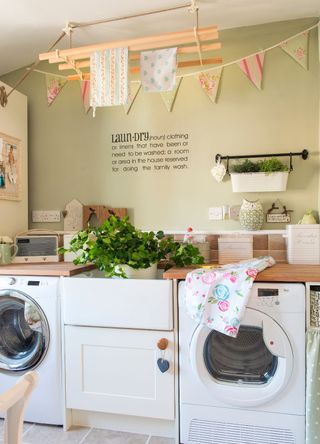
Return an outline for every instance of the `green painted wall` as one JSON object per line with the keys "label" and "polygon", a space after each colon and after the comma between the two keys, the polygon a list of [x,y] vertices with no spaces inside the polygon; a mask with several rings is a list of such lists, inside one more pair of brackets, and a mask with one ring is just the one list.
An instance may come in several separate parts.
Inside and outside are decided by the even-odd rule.
{"label": "green painted wall", "polygon": [[[208,220],[208,207],[226,204],[240,204],[243,197],[252,199],[260,198],[266,210],[277,197],[281,199],[293,213],[293,222],[297,222],[307,208],[317,209],[319,189],[318,141],[319,131],[319,105],[317,31],[310,32],[309,57],[309,70],[305,71],[292,59],[279,48],[266,53],[263,90],[259,93],[235,64],[224,69],[218,104],[211,104],[193,77],[183,79],[172,114],[167,111],[159,95],[140,92],[128,116],[121,107],[98,109],[95,119],[83,112],[78,82],[70,82],[50,108],[46,103],[45,76],[33,72],[18,89],[29,97],[29,209],[63,209],[66,203],[75,197],[86,204],[103,204],[128,208],[135,224],[144,229],[182,230],[191,225],[198,230],[235,229],[240,225],[233,221],[217,222]],[[290,175],[288,189],[286,193],[232,194],[230,179],[217,184],[210,174],[215,154],[240,154],[299,151],[304,148],[310,149],[310,159],[306,161],[294,158],[294,172]],[[111,172],[111,135],[115,133],[148,131],[152,134],[189,133],[190,168],[182,171],[158,171],[116,174]],[[222,31],[219,36],[223,46],[222,54],[225,63],[276,43],[314,23],[315,19],[300,20]],[[10,85],[19,77],[21,71],[4,76],[3,80]],[[282,228],[282,226],[265,224],[264,228]],[[42,64],[40,69],[49,70],[51,65]],[[63,225],[49,224],[53,228],[59,228]]]}

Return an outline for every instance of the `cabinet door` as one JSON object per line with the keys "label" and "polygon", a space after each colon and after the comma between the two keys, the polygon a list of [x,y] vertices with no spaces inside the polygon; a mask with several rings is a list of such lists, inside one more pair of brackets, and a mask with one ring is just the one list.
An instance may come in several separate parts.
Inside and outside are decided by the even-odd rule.
{"label": "cabinet door", "polygon": [[[165,419],[174,419],[174,355],[173,332],[162,331],[114,329],[89,327],[65,326],[66,380],[66,405],[70,408]],[[165,355],[170,364],[169,370],[163,373],[158,369],[157,361],[161,356],[160,352],[157,347],[157,342],[162,337],[167,338],[169,342]]]}

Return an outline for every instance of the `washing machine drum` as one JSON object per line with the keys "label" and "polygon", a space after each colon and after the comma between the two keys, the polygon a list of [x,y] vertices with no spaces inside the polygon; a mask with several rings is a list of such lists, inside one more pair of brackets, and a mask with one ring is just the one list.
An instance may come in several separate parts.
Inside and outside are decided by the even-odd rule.
{"label": "washing machine drum", "polygon": [[24,372],[33,369],[38,366],[45,356],[47,352],[49,343],[49,326],[45,314],[39,305],[29,296],[23,292],[11,290],[0,290],[0,371],[11,372]]}

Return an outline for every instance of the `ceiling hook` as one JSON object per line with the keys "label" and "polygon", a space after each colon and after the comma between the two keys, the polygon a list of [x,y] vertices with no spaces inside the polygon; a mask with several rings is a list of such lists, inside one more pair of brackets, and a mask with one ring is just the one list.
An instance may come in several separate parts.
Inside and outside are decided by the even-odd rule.
{"label": "ceiling hook", "polygon": [[197,13],[199,9],[199,8],[196,3],[196,0],[192,0],[190,5],[188,9],[189,12],[192,13]]}

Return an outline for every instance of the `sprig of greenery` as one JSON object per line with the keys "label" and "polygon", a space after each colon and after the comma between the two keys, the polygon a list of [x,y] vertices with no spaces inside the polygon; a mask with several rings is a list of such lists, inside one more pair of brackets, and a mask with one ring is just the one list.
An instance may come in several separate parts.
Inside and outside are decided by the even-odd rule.
{"label": "sprig of greenery", "polygon": [[253,162],[247,159],[240,163],[232,166],[232,172],[237,173],[244,173],[263,172],[267,173],[288,171],[288,166],[284,164],[275,157],[271,157],[273,158],[269,158],[262,160],[264,161]]}
{"label": "sprig of greenery", "polygon": [[95,264],[100,270],[105,272],[106,277],[118,276],[119,277],[126,277],[125,272],[117,266],[123,264],[128,265],[135,269],[143,268],[147,268],[161,260],[167,260],[166,270],[174,265],[181,266],[193,264],[200,264],[204,261],[197,248],[189,244],[183,244],[174,241],[172,237],[165,237],[163,231],[153,232],[144,232],[134,227],[128,220],[127,216],[121,219],[115,215],[111,215],[100,227],[96,228],[89,227],[77,233],[70,243],[70,249],[59,248],[59,253],[72,252],[77,253],[77,257],[74,261],[75,264],[85,264],[89,262]]}

